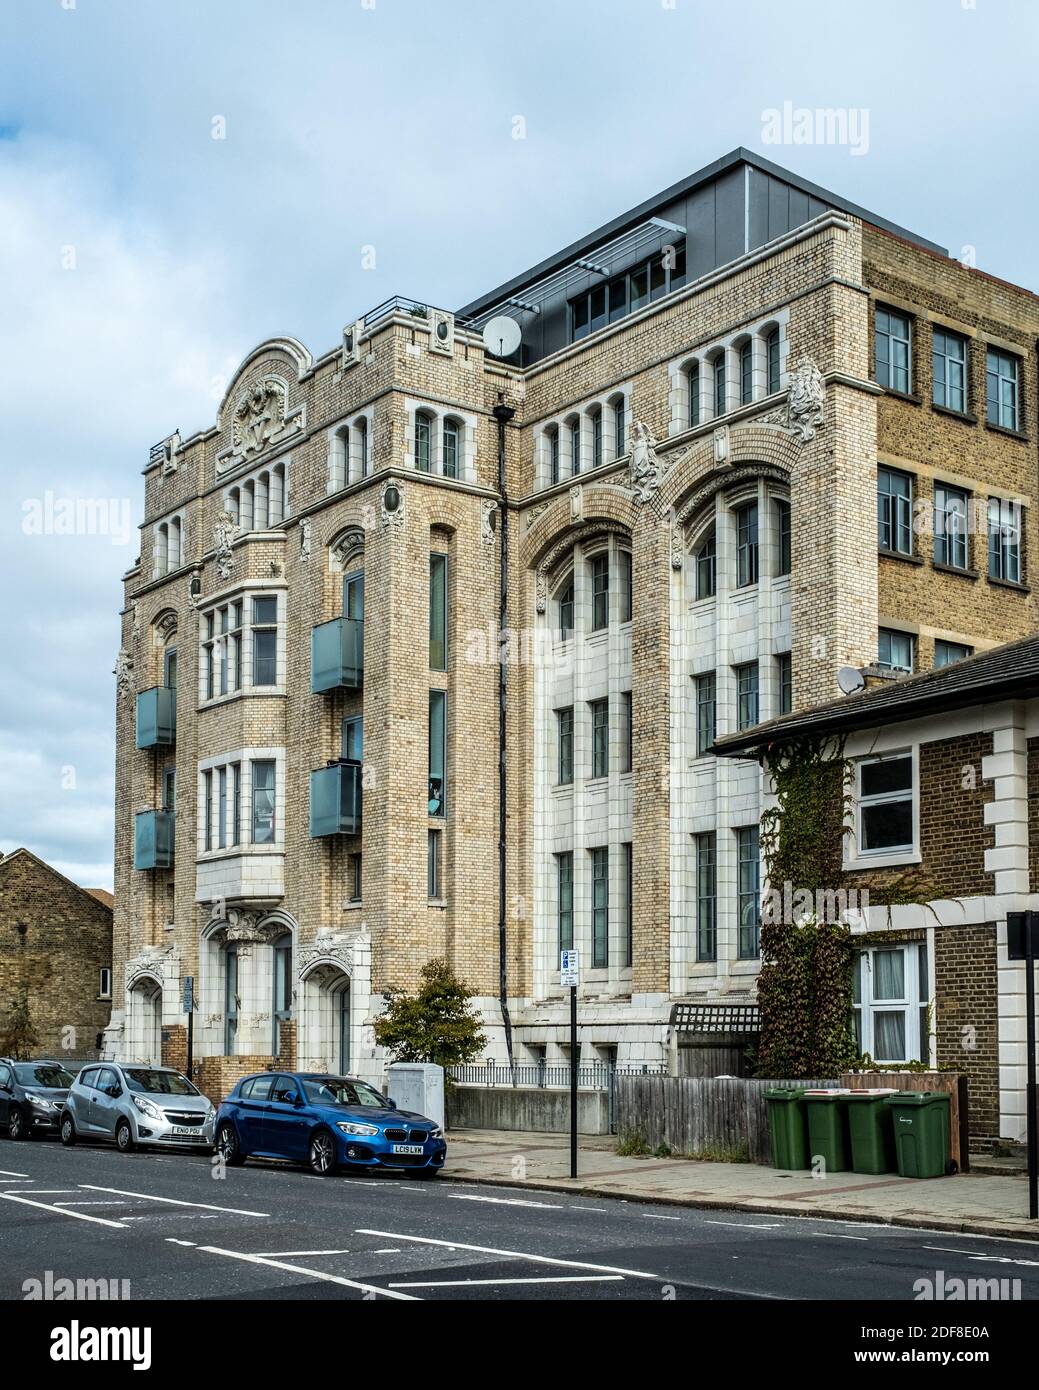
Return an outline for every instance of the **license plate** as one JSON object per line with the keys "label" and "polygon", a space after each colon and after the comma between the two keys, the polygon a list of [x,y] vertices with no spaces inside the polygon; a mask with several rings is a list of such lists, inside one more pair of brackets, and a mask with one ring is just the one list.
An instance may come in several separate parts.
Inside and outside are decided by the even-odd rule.
{"label": "license plate", "polygon": [[180,1136],[192,1138],[199,1138],[200,1134],[198,1129],[184,1126],[172,1126],[172,1132],[174,1136]]}
{"label": "license plate", "polygon": [[423,1145],[396,1144],[392,1144],[392,1151],[394,1154],[407,1155],[421,1155],[423,1152]]}

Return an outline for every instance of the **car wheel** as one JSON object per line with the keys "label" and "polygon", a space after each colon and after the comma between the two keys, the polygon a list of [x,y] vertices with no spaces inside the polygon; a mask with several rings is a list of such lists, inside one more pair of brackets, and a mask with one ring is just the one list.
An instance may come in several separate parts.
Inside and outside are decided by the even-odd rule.
{"label": "car wheel", "polygon": [[309,1146],[308,1157],[310,1169],[315,1175],[324,1177],[333,1174],[337,1168],[335,1141],[329,1130],[318,1130],[312,1135]]}
{"label": "car wheel", "polygon": [[23,1112],[17,1107],[12,1107],[9,1114],[8,1123],[8,1136],[13,1141],[21,1141],[27,1137],[28,1129]]}
{"label": "car wheel", "polygon": [[118,1123],[115,1133],[115,1140],[116,1146],[121,1153],[130,1153],[134,1147],[133,1135],[129,1122],[124,1119]]}
{"label": "car wheel", "polygon": [[216,1151],[221,1157],[226,1166],[239,1166],[244,1163],[245,1157],[242,1153],[237,1133],[233,1125],[227,1121],[220,1125],[217,1136]]}
{"label": "car wheel", "polygon": [[71,1147],[76,1143],[77,1137],[74,1123],[71,1117],[67,1114],[62,1117],[60,1127],[60,1138],[63,1145],[67,1147]]}

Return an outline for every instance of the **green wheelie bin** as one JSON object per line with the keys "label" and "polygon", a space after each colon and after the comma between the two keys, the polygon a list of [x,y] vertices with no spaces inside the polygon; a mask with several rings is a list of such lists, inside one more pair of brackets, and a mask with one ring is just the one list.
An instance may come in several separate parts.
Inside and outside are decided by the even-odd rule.
{"label": "green wheelie bin", "polygon": [[852,1170],[857,1173],[877,1174],[896,1171],[896,1157],[892,1109],[885,1102],[896,1093],[894,1088],[876,1089],[850,1090],[847,1095]]}
{"label": "green wheelie bin", "polygon": [[774,1087],[766,1090],[773,1167],[790,1170],[805,1169],[809,1167],[804,1095],[803,1088],[788,1088]]}
{"label": "green wheelie bin", "polygon": [[901,1176],[920,1178],[940,1177],[950,1171],[950,1095],[946,1092],[898,1092],[885,1101],[892,1111],[898,1171]]}
{"label": "green wheelie bin", "polygon": [[806,1090],[805,1095],[808,1128],[809,1160],[812,1166],[821,1156],[826,1173],[848,1171],[851,1165],[851,1150],[848,1126],[848,1091],[840,1089]]}

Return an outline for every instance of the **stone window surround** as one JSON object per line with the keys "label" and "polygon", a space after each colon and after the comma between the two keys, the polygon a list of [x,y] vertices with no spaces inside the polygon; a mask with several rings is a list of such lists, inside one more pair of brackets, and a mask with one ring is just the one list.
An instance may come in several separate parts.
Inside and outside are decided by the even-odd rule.
{"label": "stone window surround", "polygon": [[[197,776],[196,838],[197,842],[196,862],[206,862],[229,856],[283,854],[285,849],[286,777],[286,750],[282,747],[247,747],[221,753],[199,760]],[[222,848],[204,849],[205,823],[205,785],[203,774],[235,763],[241,764],[239,843]],[[251,841],[252,765],[256,761],[275,761],[275,793],[274,842],[269,844],[256,844]]]}
{"label": "stone window surround", "polygon": [[[723,339],[709,342],[672,360],[668,366],[670,389],[668,398],[671,412],[667,435],[677,435],[691,428],[688,374],[694,364],[699,364],[700,426],[718,417],[714,409],[714,369],[719,358],[723,358],[726,366],[726,414],[744,405],[758,403],[768,398],[768,335],[777,328],[780,335],[780,370],[779,393],[788,385],[789,324],[790,311],[787,306],[748,327],[741,327]],[[749,404],[740,400],[740,350],[749,339],[752,345],[752,399]]]}
{"label": "stone window surround", "polygon": [[[596,471],[625,457],[628,452],[628,438],[618,442],[615,437],[615,406],[623,402],[626,434],[631,421],[631,401],[632,385],[631,381],[612,387],[601,395],[587,398],[535,426],[533,434],[534,492],[559,484],[576,475],[592,472],[592,450],[593,413],[597,410],[602,411],[602,463]],[[551,439],[554,431],[558,431],[559,447],[559,477],[554,485],[551,476]],[[575,419],[580,425],[580,457],[577,470],[572,466],[571,427]]]}
{"label": "stone window surround", "polygon": [[[406,414],[406,441],[404,465],[411,470],[427,476],[443,477],[444,450],[443,441],[444,423],[448,418],[461,423],[461,453],[457,476],[453,481],[474,483],[478,481],[476,468],[478,415],[451,405],[406,396],[404,403]],[[429,473],[417,467],[415,417],[420,412],[432,417]]]}
{"label": "stone window surround", "polygon": [[[895,866],[907,866],[922,863],[920,832],[920,780],[919,761],[920,739],[898,742],[889,748],[865,751],[850,759],[850,767],[842,868],[843,872]],[[905,752],[911,756],[913,829],[911,847],[873,852],[859,850],[860,805],[858,794],[858,769],[863,763],[879,757],[894,757]]]}
{"label": "stone window surround", "polygon": [[327,492],[330,495],[373,474],[373,450],[375,419],[374,405],[370,405],[329,428],[327,432],[328,456],[328,471]]}
{"label": "stone window surround", "polygon": [[[274,461],[265,463],[237,477],[223,489],[223,510],[233,515],[239,535],[276,529],[291,515],[291,454],[286,454]],[[263,515],[265,524],[261,526],[254,524],[258,515]],[[279,484],[278,489],[273,486],[275,479]],[[247,497],[249,503],[242,505]]]}
{"label": "stone window surround", "polygon": [[[198,710],[208,709],[242,697],[282,696],[286,695],[287,651],[287,587],[284,580],[246,580],[212,597],[199,612],[198,661]],[[241,662],[241,681],[239,689],[206,698],[206,617],[239,600],[243,603]],[[278,601],[276,659],[277,682],[274,686],[253,687],[252,682],[252,621],[251,600],[255,597],[276,597]]]}
{"label": "stone window surround", "polygon": [[153,525],[152,566],[152,576],[157,579],[175,572],[184,566],[185,539],[187,528],[187,507],[182,507],[159,518]]}

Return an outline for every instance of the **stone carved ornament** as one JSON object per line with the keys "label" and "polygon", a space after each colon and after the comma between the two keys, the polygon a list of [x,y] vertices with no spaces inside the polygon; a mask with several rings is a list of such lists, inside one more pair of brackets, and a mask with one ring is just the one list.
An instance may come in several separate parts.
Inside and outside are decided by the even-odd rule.
{"label": "stone carved ornament", "polygon": [[173,611],[169,611],[160,615],[155,622],[155,630],[163,643],[167,643],[177,634],[177,614]]}
{"label": "stone carved ornament", "polygon": [[494,543],[495,536],[494,515],[498,508],[498,504],[490,499],[483,499],[481,505],[481,538],[484,543],[490,545]]}
{"label": "stone carved ornament", "polygon": [[816,429],[823,425],[824,384],[820,369],[810,357],[805,355],[798,362],[791,376],[788,395],[787,412],[788,427],[803,444],[815,437]]}
{"label": "stone carved ornament", "polygon": [[287,388],[277,376],[265,376],[254,382],[237,400],[233,414],[231,429],[231,453],[239,461],[259,452],[300,428],[299,415],[287,416]]}
{"label": "stone carved ornament", "polygon": [[132,688],[134,664],[133,657],[124,648],[120,648],[113,671],[117,680],[117,691],[121,694],[128,694]]}
{"label": "stone carved ornament", "polygon": [[302,561],[305,563],[309,561],[311,552],[312,534],[312,525],[309,518],[303,517],[300,522],[300,549]]}
{"label": "stone carved ornament", "polygon": [[218,517],[213,530],[217,575],[224,580],[230,578],[232,567],[232,541],[237,530],[237,526],[231,513],[225,511]]}
{"label": "stone carved ornament", "polygon": [[634,501],[639,505],[649,502],[657,490],[667,470],[666,466],[657,454],[657,440],[644,422],[633,419],[629,429],[629,485],[634,495]]}

